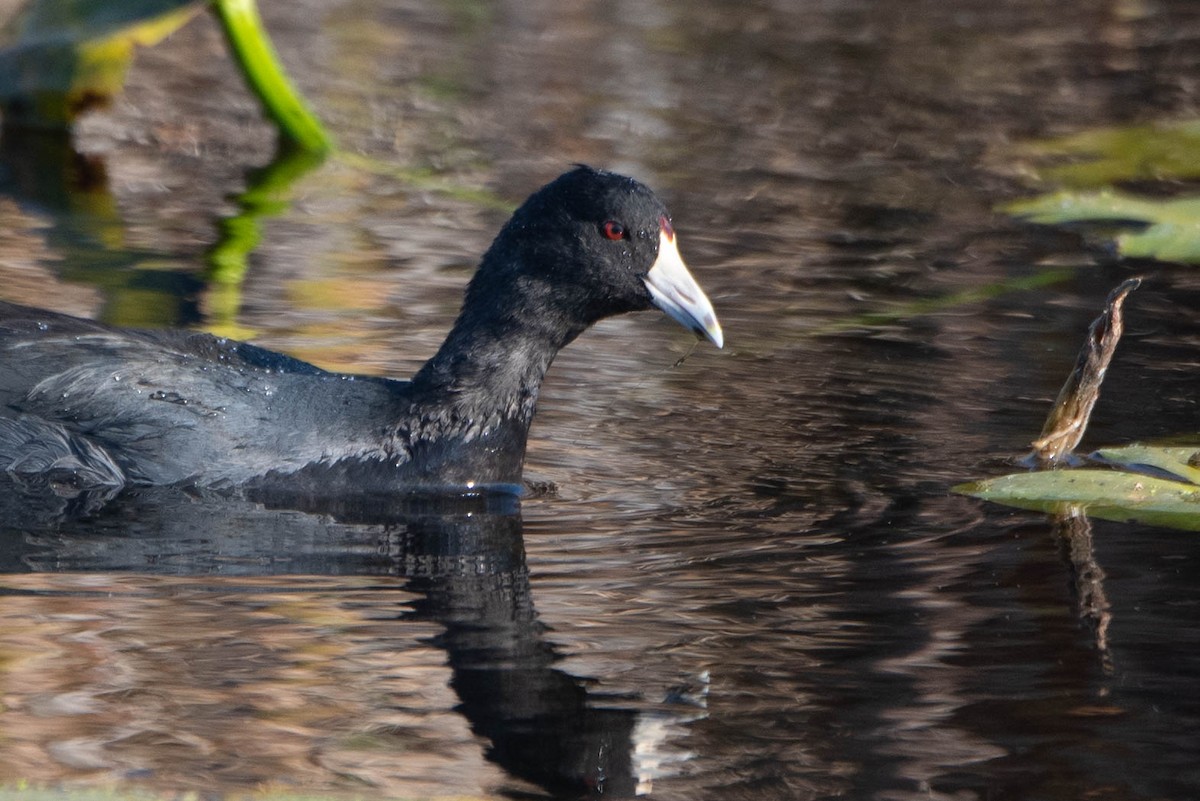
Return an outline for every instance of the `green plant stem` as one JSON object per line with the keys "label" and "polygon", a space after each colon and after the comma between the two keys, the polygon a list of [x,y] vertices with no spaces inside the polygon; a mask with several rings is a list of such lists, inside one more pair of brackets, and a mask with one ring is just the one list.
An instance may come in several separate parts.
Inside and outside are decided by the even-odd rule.
{"label": "green plant stem", "polygon": [[292,85],[284,72],[260,17],[255,0],[212,0],[212,4],[234,55],[249,85],[262,104],[266,113],[276,123],[282,138],[292,145],[310,152],[327,153],[335,148],[333,140]]}

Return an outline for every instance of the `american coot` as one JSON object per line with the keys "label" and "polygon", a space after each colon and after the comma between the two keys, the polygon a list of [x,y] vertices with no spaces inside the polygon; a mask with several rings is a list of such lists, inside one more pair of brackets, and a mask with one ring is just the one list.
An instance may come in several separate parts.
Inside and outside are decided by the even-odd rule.
{"label": "american coot", "polygon": [[721,348],[724,339],[713,308],[680,259],[667,210],[653,193],[634,179],[579,166],[533,194],[501,229],[468,287],[460,315],[441,348],[410,381],[332,373],[293,358],[244,343],[192,332],[133,330],[0,302],[0,467],[15,476],[83,487],[180,484],[213,487],[286,485],[336,493],[341,488],[484,487],[519,483],[529,428],[543,376],[557,352],[600,318],[656,307]]}

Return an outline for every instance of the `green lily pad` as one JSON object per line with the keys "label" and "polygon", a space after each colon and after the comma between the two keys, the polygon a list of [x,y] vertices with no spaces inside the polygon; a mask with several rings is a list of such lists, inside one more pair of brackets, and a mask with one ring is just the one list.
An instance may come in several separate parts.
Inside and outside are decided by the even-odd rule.
{"label": "green lily pad", "polygon": [[1032,167],[1033,174],[1040,180],[1076,189],[1096,188],[1132,181],[1194,180],[1200,177],[1200,121],[1170,123],[1090,130],[1062,137],[1026,143],[1018,149],[1018,155],[1030,157],[1040,162]]}
{"label": "green lily pad", "polygon": [[1101,450],[1096,457],[1121,469],[1107,469],[1095,466],[1017,473],[953,487],[955,492],[1015,507],[1053,513],[1079,508],[1091,516],[1115,521],[1135,521],[1200,532],[1200,471],[1188,462],[1196,452],[1196,448],[1161,448],[1141,445]]}
{"label": "green lily pad", "polygon": [[1101,449],[1092,454],[1093,458],[1108,464],[1121,467],[1130,473],[1155,474],[1200,486],[1200,446],[1161,447],[1141,445],[1131,445],[1122,447]]}
{"label": "green lily pad", "polygon": [[1044,224],[1087,223],[1111,223],[1137,226],[1114,236],[1117,249],[1122,256],[1186,263],[1200,263],[1200,197],[1189,196],[1165,199],[1138,196],[1113,189],[1115,185],[1135,182],[1200,180],[1200,120],[1092,130],[1054,139],[1029,142],[1008,151],[1007,156],[1032,161],[1025,165],[1037,180],[1067,189],[1003,206],[1003,211]]}
{"label": "green lily pad", "polygon": [[1200,196],[1161,200],[1145,198],[1110,190],[1091,192],[1062,191],[1012,203],[1002,207],[1005,212],[1041,224],[1056,224],[1090,222],[1108,222],[1141,225],[1141,230],[1122,233],[1115,237],[1118,250],[1124,256],[1187,263],[1200,263]]}

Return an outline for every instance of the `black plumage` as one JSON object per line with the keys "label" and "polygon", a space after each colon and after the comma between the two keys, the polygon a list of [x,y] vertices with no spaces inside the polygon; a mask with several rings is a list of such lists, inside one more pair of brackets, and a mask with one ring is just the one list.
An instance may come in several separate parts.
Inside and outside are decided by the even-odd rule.
{"label": "black plumage", "polygon": [[439,352],[409,381],[332,373],[256,346],[192,332],[129,330],[0,301],[0,468],[23,478],[37,477],[82,486],[189,484],[219,487],[285,483],[335,491],[338,486],[449,487],[511,485],[520,481],[526,439],[543,377],[557,352],[593,323],[605,317],[658,306],[720,346],[722,333],[708,301],[680,261],[665,207],[646,187],[629,178],[580,166],[539,190],[514,213],[488,250],[467,289],[461,312]]}

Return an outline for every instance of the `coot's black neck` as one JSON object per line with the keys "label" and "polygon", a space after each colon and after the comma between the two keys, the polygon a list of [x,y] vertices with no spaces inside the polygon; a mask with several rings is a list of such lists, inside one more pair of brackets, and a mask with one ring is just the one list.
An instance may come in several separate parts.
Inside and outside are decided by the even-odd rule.
{"label": "coot's black neck", "polygon": [[520,478],[527,435],[534,414],[540,385],[557,352],[582,332],[590,322],[574,319],[561,302],[547,303],[550,287],[527,273],[510,281],[511,271],[489,269],[496,255],[491,251],[469,287],[463,309],[441,348],[411,380],[412,418],[400,426],[409,430],[407,445],[420,471],[446,477],[460,461],[467,481],[491,483],[516,483]]}

